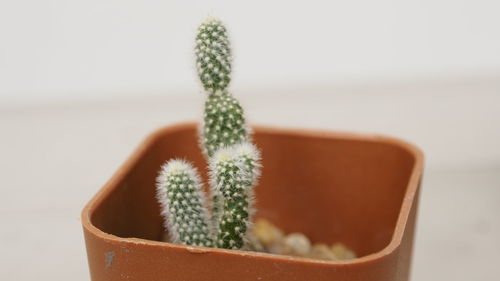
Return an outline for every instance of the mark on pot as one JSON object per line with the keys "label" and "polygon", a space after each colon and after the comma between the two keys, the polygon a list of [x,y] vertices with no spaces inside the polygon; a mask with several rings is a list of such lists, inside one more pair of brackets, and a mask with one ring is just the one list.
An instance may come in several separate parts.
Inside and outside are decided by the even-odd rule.
{"label": "mark on pot", "polygon": [[106,269],[112,266],[113,261],[115,256],[115,252],[111,251],[112,252],[106,252],[105,255],[105,267]]}

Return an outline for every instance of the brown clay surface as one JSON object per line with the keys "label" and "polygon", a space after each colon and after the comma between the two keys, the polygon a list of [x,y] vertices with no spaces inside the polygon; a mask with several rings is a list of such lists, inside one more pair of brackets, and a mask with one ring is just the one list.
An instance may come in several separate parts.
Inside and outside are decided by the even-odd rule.
{"label": "brown clay surface", "polygon": [[205,176],[205,162],[198,148],[194,122],[161,129],[146,139],[136,151],[83,210],[82,216],[92,281],[109,280],[219,280],[408,280],[419,188],[423,164],[423,155],[416,147],[399,140],[381,136],[331,132],[275,129],[255,127],[255,140],[263,155],[263,175],[256,191],[258,216],[268,219],[287,232],[303,232],[314,242],[332,243],[340,241],[352,248],[361,257],[353,260],[332,262],[248,252],[186,246],[160,242],[163,229],[155,194],[155,180],[160,164],[174,156],[193,161]]}

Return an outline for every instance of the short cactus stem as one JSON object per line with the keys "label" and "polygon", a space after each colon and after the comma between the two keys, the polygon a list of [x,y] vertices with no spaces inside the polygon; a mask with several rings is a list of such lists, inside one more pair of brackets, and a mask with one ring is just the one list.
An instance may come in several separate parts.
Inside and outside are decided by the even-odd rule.
{"label": "short cactus stem", "polygon": [[222,23],[217,19],[212,18],[208,18],[205,22],[200,25],[196,39],[196,44],[195,51],[198,74],[205,90],[212,92],[219,90],[224,90],[230,82],[231,64],[231,52],[226,29]]}
{"label": "short cactus stem", "polygon": [[228,93],[225,91],[217,91],[209,95],[205,105],[204,122],[201,135],[200,136],[203,149],[208,156],[212,156],[218,149],[228,146],[231,146],[249,140],[249,135],[245,120],[243,109],[238,101]]}
{"label": "short cactus stem", "polygon": [[253,188],[258,176],[259,166],[259,154],[256,148],[251,144],[246,142],[241,144],[221,149],[211,158],[211,184],[213,194],[218,197],[216,210],[221,213],[215,215],[218,219],[218,229],[216,247],[231,249],[240,249],[245,246],[245,240],[253,212]]}
{"label": "short cactus stem", "polygon": [[201,182],[197,172],[190,164],[182,160],[174,159],[163,165],[160,174],[157,179],[157,197],[161,205],[162,210],[162,214],[165,218],[165,225],[169,232],[173,243],[180,243],[190,245],[213,247],[213,228],[209,220],[208,212],[206,206],[206,200]]}

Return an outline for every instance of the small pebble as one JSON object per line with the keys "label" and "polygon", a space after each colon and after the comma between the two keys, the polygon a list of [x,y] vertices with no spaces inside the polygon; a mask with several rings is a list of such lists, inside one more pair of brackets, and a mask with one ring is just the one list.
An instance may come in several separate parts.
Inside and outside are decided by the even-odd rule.
{"label": "small pebble", "polygon": [[297,255],[304,256],[308,254],[310,252],[311,248],[311,244],[309,240],[304,234],[300,233],[291,233],[284,238],[284,244],[289,247],[292,253]]}
{"label": "small pebble", "polygon": [[282,240],[269,244],[267,247],[267,252],[274,254],[287,255],[293,255],[291,247],[285,244],[283,240]]}
{"label": "small pebble", "polygon": [[356,256],[354,252],[346,247],[344,244],[340,243],[334,243],[331,248],[332,251],[339,259],[344,260],[356,258]]}
{"label": "small pebble", "polygon": [[319,244],[314,244],[308,256],[308,257],[313,258],[325,260],[338,260],[337,256],[336,256],[328,245],[321,243],[317,243]]}
{"label": "small pebble", "polygon": [[264,219],[260,219],[255,222],[253,232],[259,241],[265,246],[267,246],[280,241],[283,239],[283,232],[274,225],[268,221]]}
{"label": "small pebble", "polygon": [[265,252],[266,250],[259,239],[256,237],[254,233],[250,233],[248,236],[248,241],[247,246],[248,250],[253,251],[261,252]]}

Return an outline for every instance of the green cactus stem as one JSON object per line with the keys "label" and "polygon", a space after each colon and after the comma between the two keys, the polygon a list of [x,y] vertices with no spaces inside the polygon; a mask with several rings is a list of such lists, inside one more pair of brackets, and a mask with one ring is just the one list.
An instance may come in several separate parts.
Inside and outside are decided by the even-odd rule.
{"label": "green cactus stem", "polygon": [[217,19],[213,18],[209,18],[199,26],[198,33],[196,37],[196,46],[195,50],[196,58],[196,63],[199,77],[203,85],[204,89],[212,93],[218,90],[224,90],[230,84],[231,62],[231,52],[226,29],[222,23]]}
{"label": "green cactus stem", "polygon": [[166,162],[162,167],[160,174],[157,179],[157,197],[160,203],[163,215],[165,219],[165,226],[168,230],[173,243],[180,243],[190,245],[213,247],[213,227],[208,215],[206,199],[200,179],[196,170],[188,163],[182,160],[174,159]]}
{"label": "green cactus stem", "polygon": [[205,103],[204,116],[204,123],[200,135],[200,144],[205,154],[209,157],[213,155],[217,149],[232,145],[249,140],[249,134],[246,126],[242,108],[239,102],[227,91],[227,87],[231,79],[231,51],[226,29],[219,19],[209,18],[200,25],[196,39],[196,46],[195,50],[198,73],[201,82],[204,88],[208,93],[208,97]]}
{"label": "green cactus stem", "polygon": [[210,167],[211,173],[211,186],[214,197],[214,209],[217,213],[213,216],[217,219],[218,225],[216,246],[221,248],[236,249],[240,249],[246,246],[246,236],[249,232],[251,217],[254,213],[253,204],[253,188],[256,183],[259,173],[260,164],[259,163],[260,158],[258,150],[250,143],[246,142],[237,145],[220,149],[211,159]]}
{"label": "green cactus stem", "polygon": [[216,151],[221,148],[237,144],[245,141],[249,141],[250,137],[245,121],[243,109],[238,101],[227,92],[218,91],[209,95],[205,103],[205,111],[202,132],[200,135],[202,148],[206,155],[213,156]]}

